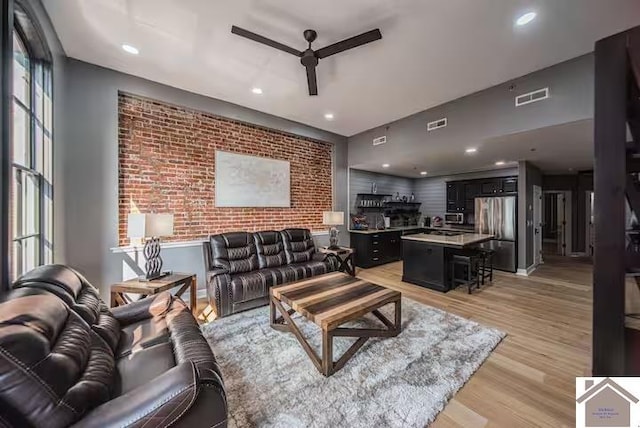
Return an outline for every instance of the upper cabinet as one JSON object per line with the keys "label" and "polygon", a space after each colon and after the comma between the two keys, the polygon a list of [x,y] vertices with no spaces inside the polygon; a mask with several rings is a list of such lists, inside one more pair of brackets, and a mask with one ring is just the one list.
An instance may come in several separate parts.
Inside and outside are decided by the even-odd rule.
{"label": "upper cabinet", "polygon": [[503,177],[501,178],[492,178],[463,181],[454,181],[446,183],[447,188],[447,205],[446,203],[447,212],[454,213],[458,212],[463,213],[473,213],[475,208],[475,198],[480,197],[488,197],[495,196],[512,195],[517,193],[517,177]]}

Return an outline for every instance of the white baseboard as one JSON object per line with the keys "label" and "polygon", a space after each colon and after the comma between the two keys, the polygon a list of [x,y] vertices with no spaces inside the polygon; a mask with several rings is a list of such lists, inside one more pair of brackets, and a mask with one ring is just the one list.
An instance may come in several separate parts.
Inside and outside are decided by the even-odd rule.
{"label": "white baseboard", "polygon": [[529,276],[537,267],[537,265],[532,265],[525,269],[517,269],[516,275],[523,276]]}

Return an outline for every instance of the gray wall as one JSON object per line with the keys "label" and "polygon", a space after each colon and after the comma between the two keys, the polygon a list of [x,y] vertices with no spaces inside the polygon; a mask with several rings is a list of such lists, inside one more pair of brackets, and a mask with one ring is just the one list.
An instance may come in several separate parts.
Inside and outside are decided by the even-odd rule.
{"label": "gray wall", "polygon": [[397,192],[402,196],[409,196],[414,190],[414,180],[409,178],[371,172],[354,169],[349,169],[349,195],[350,213],[356,212],[355,206],[356,196],[359,193],[371,193],[371,186],[374,181],[377,185],[377,194],[388,194],[395,196]]}
{"label": "gray wall", "polygon": [[[118,246],[118,114],[117,97],[119,90],[253,124],[311,138],[335,143],[334,182],[335,209],[347,212],[347,160],[346,138],[344,137],[222,101],[199,95],[69,58],[67,63],[66,108],[62,109],[69,124],[66,139],[57,142],[56,149],[58,156],[57,167],[63,175],[58,186],[64,187],[64,198],[56,204],[64,206],[63,224],[65,262],[81,270],[106,295],[106,285],[122,279],[123,262],[131,263],[123,253],[112,253],[111,248]],[[163,254],[166,268],[173,270],[195,272],[199,275],[199,283],[203,284],[203,259],[201,246],[168,249]]]}
{"label": "gray wall", "polygon": [[[453,101],[356,135],[349,138],[349,165],[392,162],[402,156],[405,160],[415,154],[423,155],[430,147],[442,147],[452,142],[468,141],[469,144],[491,138],[585,119],[593,117],[593,87],[594,77],[593,54],[577,58]],[[514,109],[514,93],[508,89],[513,84],[517,85],[518,94],[549,86],[552,96],[546,102],[529,105],[527,109]],[[427,137],[426,122],[447,116],[450,125],[446,132],[430,133]],[[382,135],[384,131],[391,142],[372,148],[372,138]]]}
{"label": "gray wall", "polygon": [[429,177],[415,179],[415,190],[416,200],[422,203],[421,209],[423,216],[442,216],[446,211],[446,181],[452,181],[467,180],[496,177],[518,176],[518,167],[504,169],[487,171],[452,175],[447,176]]}
{"label": "gray wall", "polygon": [[532,266],[534,261],[534,250],[533,199],[533,185],[542,186],[543,183],[541,171],[531,164],[530,162],[519,162],[518,189],[519,198],[518,201],[518,269],[526,269]]}

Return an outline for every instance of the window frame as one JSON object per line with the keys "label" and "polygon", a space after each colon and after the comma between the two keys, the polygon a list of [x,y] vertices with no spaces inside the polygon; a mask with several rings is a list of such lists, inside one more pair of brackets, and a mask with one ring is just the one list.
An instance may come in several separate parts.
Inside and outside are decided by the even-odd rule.
{"label": "window frame", "polygon": [[[53,98],[53,69],[49,50],[44,43],[37,23],[21,2],[16,2],[11,42],[13,47],[13,36],[17,38],[29,60],[27,72],[29,77],[28,94],[29,105],[27,106],[13,91],[15,81],[11,80],[11,125],[15,126],[15,109],[19,108],[26,113],[27,127],[29,134],[26,142],[28,158],[25,166],[17,162],[13,153],[10,160],[10,186],[16,185],[20,187],[18,194],[10,196],[10,203],[18,204],[15,220],[19,227],[10,227],[10,243],[9,253],[15,258],[9,268],[13,280],[23,273],[25,247],[28,241],[37,238],[37,253],[33,263],[37,266],[52,261],[53,243],[53,230],[49,227],[53,222]],[[22,224],[25,210],[24,203],[26,180],[30,177],[35,179],[37,196],[35,200],[35,231],[27,234]],[[42,118],[38,118],[37,86],[39,79],[42,91]],[[48,130],[44,105],[48,94],[50,106],[49,128]],[[45,140],[50,142],[48,157],[45,158]],[[46,200],[48,193],[51,200],[51,208],[47,211]],[[14,56],[12,52],[11,65],[13,70]],[[48,242],[51,248],[48,253],[46,249]],[[13,137],[10,141],[12,148],[14,144]],[[41,143],[37,141],[38,137],[42,139]],[[23,27],[28,25],[28,31]],[[38,129],[42,131],[39,136]]]}

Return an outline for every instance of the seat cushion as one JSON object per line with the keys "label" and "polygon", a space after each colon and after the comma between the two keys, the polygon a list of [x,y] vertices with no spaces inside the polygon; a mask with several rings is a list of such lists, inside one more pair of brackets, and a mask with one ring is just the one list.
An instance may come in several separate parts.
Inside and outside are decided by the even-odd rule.
{"label": "seat cushion", "polygon": [[334,271],[334,270],[328,261],[309,261],[308,262],[300,263],[293,264],[289,266],[295,269],[303,271],[304,278],[308,278],[314,276],[325,274]]}
{"label": "seat cushion", "polygon": [[153,380],[176,365],[172,344],[167,342],[161,343],[145,348],[138,349],[125,356],[120,358],[116,361],[117,373],[114,390],[114,397],[124,394],[139,386],[143,385]]}
{"label": "seat cushion", "polygon": [[231,281],[232,294],[234,302],[243,302],[267,296],[269,288],[289,281],[292,275],[288,274],[288,266],[281,266],[281,267],[262,269],[252,272],[233,275]]}

